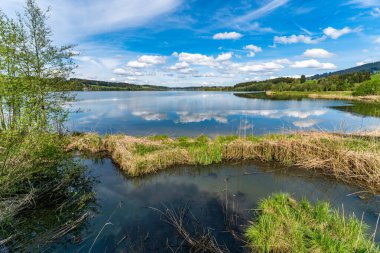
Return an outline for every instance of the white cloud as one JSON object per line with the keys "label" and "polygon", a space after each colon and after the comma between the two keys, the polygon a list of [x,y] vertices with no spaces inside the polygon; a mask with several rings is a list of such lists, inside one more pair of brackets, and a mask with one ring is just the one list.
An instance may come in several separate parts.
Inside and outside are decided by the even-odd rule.
{"label": "white cloud", "polygon": [[166,57],[162,56],[150,55],[144,55],[138,58],[139,63],[140,62],[149,64],[153,65],[162,64],[166,63]]}
{"label": "white cloud", "polygon": [[186,62],[179,62],[174,65],[168,68],[171,70],[176,70],[185,69],[189,68],[190,65]]}
{"label": "white cloud", "polygon": [[148,67],[151,65],[143,62],[135,61],[129,61],[127,64],[128,67],[137,68],[143,68]]}
{"label": "white cloud", "polygon": [[380,6],[380,0],[352,0],[348,3],[350,4],[354,4],[359,6],[360,7],[364,8]]}
{"label": "white cloud", "polygon": [[216,40],[237,40],[244,36],[243,35],[239,33],[235,32],[226,32],[222,33],[218,33],[213,36],[213,39]]}
{"label": "white cloud", "polygon": [[187,63],[196,65],[213,66],[215,65],[214,58],[210,56],[208,56],[201,54],[196,53],[196,54],[182,52],[178,55],[179,61],[182,61]]}
{"label": "white cloud", "polygon": [[319,49],[315,48],[316,49],[309,49],[304,52],[303,56],[311,58],[330,58],[334,56],[334,54],[329,52],[328,51],[323,49]]}
{"label": "white cloud", "polygon": [[144,68],[149,67],[153,65],[163,64],[166,63],[166,57],[162,56],[150,55],[143,55],[138,58],[137,61],[129,61],[127,64],[128,67],[135,68]]}
{"label": "white cloud", "polygon": [[290,36],[275,36],[274,39],[274,43],[277,44],[291,44],[300,43],[311,44],[315,44],[319,42],[325,38],[314,39],[310,36],[302,35],[292,35]]}
{"label": "white cloud", "polygon": [[356,66],[360,66],[366,64],[375,62],[375,60],[371,59],[366,59],[362,61],[356,63]]}
{"label": "white cloud", "polygon": [[[123,28],[139,27],[156,18],[161,15],[172,11],[183,2],[180,0],[127,0],[111,0],[107,1],[101,0],[93,0],[84,2],[76,0],[39,0],[38,3],[42,8],[46,8],[52,6],[50,23],[55,34],[62,40],[66,42],[72,42],[89,35],[105,32],[114,31]],[[16,11],[23,11],[22,7],[26,1],[22,0],[5,0],[1,2],[1,9],[6,13],[13,13]]]}
{"label": "white cloud", "polygon": [[247,56],[249,57],[253,57],[257,54],[255,53],[262,52],[262,48],[251,44],[246,46],[242,49],[249,51],[248,52]]}
{"label": "white cloud", "polygon": [[345,27],[339,30],[332,27],[328,27],[323,30],[323,31],[325,35],[333,39],[337,39],[342,36],[346,34],[348,34],[353,32],[356,31],[349,28],[350,27]]}
{"label": "white cloud", "polygon": [[233,54],[231,53],[223,53],[219,55],[218,55],[216,59],[215,59],[217,62],[221,62],[230,60],[232,58]]}
{"label": "white cloud", "polygon": [[378,39],[375,39],[374,43],[376,44],[380,44],[380,37],[376,38]]}
{"label": "white cloud", "polygon": [[280,70],[284,68],[284,66],[275,62],[263,62],[265,63],[254,64],[250,63],[243,65],[239,66],[237,69],[242,72],[248,72],[252,73],[259,72],[265,72],[276,71]]}
{"label": "white cloud", "polygon": [[253,20],[261,17],[273,11],[289,2],[289,0],[271,0],[261,7],[245,15],[235,19],[235,20],[232,21],[235,23],[246,23]]}
{"label": "white cloud", "polygon": [[[178,54],[178,57],[179,61],[183,62],[182,65],[186,63],[187,64],[197,65],[204,66],[215,67],[220,65],[220,63],[229,61],[232,58],[233,54],[229,52],[230,53],[225,53],[219,54],[215,59],[214,57],[196,53],[195,54],[182,52],[183,53]],[[176,66],[179,67],[180,65]]]}
{"label": "white cloud", "polygon": [[314,59],[309,59],[311,60],[297,61],[290,65],[293,68],[314,68],[324,70],[329,70],[336,69],[336,67],[334,64],[330,63],[322,63]]}

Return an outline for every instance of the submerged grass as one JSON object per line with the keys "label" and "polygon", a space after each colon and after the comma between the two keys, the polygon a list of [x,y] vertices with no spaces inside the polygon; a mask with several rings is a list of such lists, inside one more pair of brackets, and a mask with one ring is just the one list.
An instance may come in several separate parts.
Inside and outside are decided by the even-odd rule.
{"label": "submerged grass", "polygon": [[353,216],[346,218],[337,210],[332,210],[327,202],[318,202],[313,206],[305,199],[298,202],[286,194],[275,194],[261,201],[257,213],[258,217],[248,228],[245,233],[250,247],[255,252],[324,252],[328,253],[365,252],[380,252],[379,248],[373,242],[367,232],[369,228],[362,221]]}
{"label": "submerged grass", "polygon": [[174,165],[207,165],[227,161],[254,160],[279,162],[286,165],[297,166],[307,169],[312,169],[324,174],[330,175],[342,181],[354,183],[374,192],[380,192],[380,141],[379,137],[360,136],[323,133],[308,133],[276,134],[261,136],[249,136],[244,138],[237,136],[220,136],[210,140],[207,136],[200,136],[196,138],[182,137],[177,138],[161,137],[134,137],[123,135],[110,135],[102,138],[95,134],[91,133],[71,137],[72,141],[67,149],[72,150],[77,149],[83,151],[97,152],[108,151],[115,162],[131,176],[138,176],[159,171]]}

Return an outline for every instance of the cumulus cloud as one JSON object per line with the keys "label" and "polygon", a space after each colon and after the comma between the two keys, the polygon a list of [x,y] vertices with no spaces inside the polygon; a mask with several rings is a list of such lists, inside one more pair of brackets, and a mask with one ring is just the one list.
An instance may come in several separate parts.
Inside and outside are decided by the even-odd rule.
{"label": "cumulus cloud", "polygon": [[153,65],[159,64],[163,64],[166,63],[166,57],[162,56],[150,55],[144,55],[140,57],[139,56],[138,61],[141,62]]}
{"label": "cumulus cloud", "polygon": [[174,65],[168,68],[171,70],[178,70],[185,69],[189,68],[190,65],[186,62],[179,62]]}
{"label": "cumulus cloud", "polygon": [[249,57],[253,57],[257,54],[255,53],[262,52],[262,48],[261,47],[250,44],[250,45],[245,46],[243,49],[248,51],[248,52],[247,56]]}
{"label": "cumulus cloud", "polygon": [[315,48],[316,49],[309,49],[304,52],[303,56],[311,58],[330,58],[334,56],[334,54],[329,52],[328,51],[323,49],[319,49]]}
{"label": "cumulus cloud", "polygon": [[289,36],[275,36],[274,39],[274,43],[277,44],[291,44],[300,43],[311,44],[315,44],[321,41],[323,39],[321,38],[317,39],[313,39],[311,36],[301,35],[293,35]]}
{"label": "cumulus cloud", "polygon": [[267,72],[276,71],[280,70],[284,68],[284,66],[278,63],[274,62],[265,62],[263,63],[257,63],[259,64],[250,63],[238,66],[237,69],[241,72],[248,72],[252,73],[261,72]]}
{"label": "cumulus cloud", "polygon": [[228,61],[232,58],[233,54],[229,52],[230,53],[225,53],[219,54],[215,59],[213,56],[209,56],[197,53],[193,54],[194,53],[187,53],[183,52],[179,54],[178,55],[178,60],[181,62],[185,62],[180,64],[188,63],[186,64],[188,64],[204,66],[215,67],[219,65],[220,63]]}
{"label": "cumulus cloud", "polygon": [[218,55],[216,59],[215,59],[217,62],[221,62],[230,60],[232,58],[233,54],[231,53],[223,53],[219,55]]}
{"label": "cumulus cloud", "polygon": [[166,57],[162,56],[150,55],[142,55],[144,56],[140,56],[136,61],[129,61],[127,64],[128,67],[135,68],[144,68],[149,67],[153,65],[163,64],[166,63]]}
{"label": "cumulus cloud", "polygon": [[297,61],[290,65],[293,68],[314,68],[324,70],[329,70],[336,69],[336,67],[334,64],[330,63],[322,63],[314,59],[309,59],[311,60]]}
{"label": "cumulus cloud", "polygon": [[353,32],[358,30],[352,30],[351,28],[347,27],[345,27],[341,29],[336,29],[332,27],[328,27],[324,29],[323,32],[325,35],[333,39],[337,39],[342,36],[346,34],[352,33]]}
{"label": "cumulus cloud", "polygon": [[223,33],[218,33],[213,36],[213,39],[216,40],[237,40],[244,36],[243,35],[237,32],[225,32]]}

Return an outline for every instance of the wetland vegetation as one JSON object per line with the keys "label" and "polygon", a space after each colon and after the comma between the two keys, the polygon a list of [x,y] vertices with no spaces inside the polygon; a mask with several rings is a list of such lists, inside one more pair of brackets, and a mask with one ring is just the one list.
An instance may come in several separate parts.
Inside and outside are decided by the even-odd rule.
{"label": "wetland vegetation", "polygon": [[[162,252],[175,249],[179,252],[226,252],[230,249],[243,252],[289,252],[296,249],[302,252],[379,252],[377,229],[379,215],[377,195],[380,190],[380,141],[378,135],[317,132],[296,132],[284,134],[248,135],[249,121],[240,119],[239,135],[217,135],[213,138],[203,135],[196,137],[174,137],[166,135],[129,136],[125,134],[65,133],[65,124],[70,116],[67,106],[74,98],[67,80],[75,66],[72,58],[75,54],[73,45],[58,47],[53,43],[51,31],[46,23],[49,14],[38,7],[35,1],[27,0],[24,14],[15,20],[0,12],[0,252],[61,251],[89,251],[120,250]],[[344,190],[345,194],[353,189],[361,191],[360,199],[348,200],[353,210],[359,202],[364,205],[360,210],[370,209],[370,221],[376,220],[374,234],[369,234],[365,221],[331,208],[324,202],[310,203],[306,200],[297,201],[289,195],[283,194],[268,196],[268,192],[276,190],[276,171],[261,171],[252,165],[239,172],[233,169],[210,169],[210,165],[232,163],[238,164],[244,161],[256,161],[279,164],[286,175],[281,177],[285,189],[296,191],[303,194],[303,185],[309,185],[312,193],[317,189],[324,192],[323,182]],[[379,77],[366,72],[327,77],[320,80],[292,79],[287,78],[236,85],[233,89],[240,91],[275,89],[294,92],[339,91],[337,99],[353,95],[378,96]],[[188,111],[170,112],[179,118],[173,124],[212,121],[225,125],[229,119],[219,114],[202,112],[195,115]],[[167,115],[150,113],[141,109],[133,114],[150,122],[168,119]],[[325,176],[321,179],[297,178],[290,173],[296,169]],[[293,111],[283,114],[300,119],[325,113],[318,109],[312,113]],[[252,111],[253,114],[269,115],[273,118],[282,118],[279,110]],[[115,89],[106,82],[84,83],[84,87]],[[259,185],[263,179],[267,184],[255,189],[261,193],[248,200],[248,196],[252,191],[252,181]],[[124,86],[120,84],[117,90],[150,90],[152,86]],[[177,166],[189,166],[185,176],[168,173]],[[98,167],[99,174],[97,179],[92,175],[90,169]],[[255,208],[259,210],[253,216],[244,212]],[[119,171],[114,170],[108,156],[117,164]],[[242,192],[235,178],[244,181]],[[101,237],[108,228],[114,226],[113,232],[107,231],[107,237]],[[297,181],[296,187],[290,187],[289,181]],[[170,228],[162,226],[161,219],[169,224]],[[152,236],[150,248],[145,247]],[[362,198],[368,200],[371,204],[361,202]],[[196,208],[184,208],[192,203]],[[203,226],[203,222],[210,222],[211,226]],[[196,178],[192,173],[198,170],[199,174]],[[212,86],[200,88],[214,90]],[[165,202],[164,209],[157,206]],[[317,186],[313,185],[314,180],[319,180]],[[178,209],[169,208],[173,203]],[[86,159],[85,153],[94,159]],[[155,87],[162,91],[166,87]],[[146,233],[145,228],[154,229]],[[123,208],[123,201],[129,203]],[[119,220],[112,220],[115,214]],[[153,217],[152,212],[160,214]],[[230,116],[237,110],[231,110]]]}

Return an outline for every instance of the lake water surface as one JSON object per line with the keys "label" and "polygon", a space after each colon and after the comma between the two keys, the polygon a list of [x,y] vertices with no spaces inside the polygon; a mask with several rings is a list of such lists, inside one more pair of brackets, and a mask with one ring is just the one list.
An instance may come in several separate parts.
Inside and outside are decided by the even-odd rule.
{"label": "lake water surface", "polygon": [[194,136],[205,134],[210,136],[230,134],[246,135],[251,134],[261,134],[294,130],[316,130],[348,132],[367,130],[371,131],[380,127],[380,119],[376,117],[366,116],[351,112],[347,109],[351,105],[347,102],[343,101],[305,99],[301,100],[284,100],[280,101],[257,99],[251,99],[239,97],[229,92],[201,92],[179,91],[139,92],[105,91],[107,92],[77,92],[77,101],[71,104],[71,110],[80,113],[71,113],[67,128],[76,131],[95,131],[102,134],[111,133],[124,133],[130,135],[150,135],[163,134],[173,136]]}
{"label": "lake water surface", "polygon": [[[231,252],[244,252],[244,248],[226,232],[224,209],[227,189],[228,212],[233,213],[237,220],[237,227],[243,230],[255,213],[251,210],[256,207],[260,199],[279,192],[287,192],[299,200],[306,196],[312,202],[319,200],[329,201],[334,208],[344,209],[346,215],[354,213],[370,225],[370,232],[374,231],[377,215],[380,211],[380,198],[371,196],[366,199],[359,198],[356,194],[349,195],[361,190],[300,169],[279,167],[272,164],[245,163],[241,164],[226,164],[203,167],[184,167],[172,169],[157,174],[139,178],[128,178],[107,159],[101,159],[96,162],[89,160],[84,161],[91,169],[100,182],[95,185],[97,208],[93,218],[88,221],[86,228],[80,232],[80,236],[70,237],[66,243],[56,245],[55,252],[88,252],[93,244],[92,252],[170,252],[166,244],[175,249],[182,241],[173,228],[163,221],[159,213],[148,207],[163,209],[167,207],[175,210],[187,206],[190,212],[203,226],[211,228],[219,244],[225,244]],[[188,252],[188,248],[184,247],[180,252]],[[379,234],[375,240],[380,241]]]}
{"label": "lake water surface", "polygon": [[[228,233],[227,218],[235,217],[233,225],[241,232],[252,217],[259,201],[273,193],[286,192],[299,200],[306,197],[313,202],[320,200],[329,201],[334,208],[344,209],[345,216],[354,213],[358,217],[362,217],[373,232],[380,209],[380,197],[352,194],[361,190],[337,181],[295,168],[285,168],[272,164],[250,163],[192,167],[177,167],[160,173],[139,178],[128,178],[107,158],[83,161],[99,181],[93,185],[96,195],[96,207],[92,218],[78,231],[65,237],[65,241],[55,244],[53,250],[57,252],[95,252],[171,252],[169,247],[175,250],[183,241],[171,226],[164,222],[159,213],[151,208],[170,208],[176,210],[188,206],[188,217],[192,217],[187,225],[190,230],[199,229],[200,225],[211,229],[219,244],[225,244],[231,252],[244,252],[243,245]],[[96,131],[102,134],[111,133],[124,133],[130,135],[143,135],[164,134],[173,136],[206,134],[212,136],[220,134],[261,134],[291,130],[308,130],[345,131],[374,130],[380,126],[380,118],[361,115],[355,110],[350,110],[350,104],[342,101],[314,100],[278,101],[242,98],[226,92],[193,92],[172,91],[168,92],[78,92],[78,101],[71,105],[71,110],[80,110],[80,112],[71,114],[68,129],[78,131]],[[183,247],[177,252],[188,252],[189,248]],[[380,242],[379,232],[375,241]],[[226,201],[228,205],[226,216]]]}

